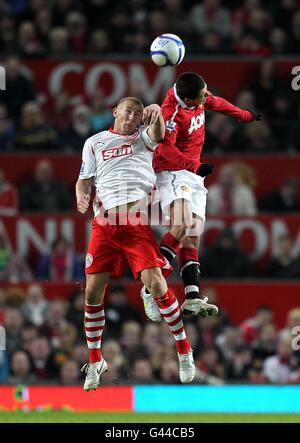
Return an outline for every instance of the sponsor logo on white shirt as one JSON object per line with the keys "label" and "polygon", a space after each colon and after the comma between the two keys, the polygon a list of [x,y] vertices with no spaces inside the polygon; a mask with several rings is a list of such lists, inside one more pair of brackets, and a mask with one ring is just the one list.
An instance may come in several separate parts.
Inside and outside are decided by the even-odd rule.
{"label": "sponsor logo on white shirt", "polygon": [[133,153],[133,149],[132,145],[122,145],[114,148],[108,149],[102,151],[102,156],[104,161],[108,160],[112,158],[120,157],[130,155]]}

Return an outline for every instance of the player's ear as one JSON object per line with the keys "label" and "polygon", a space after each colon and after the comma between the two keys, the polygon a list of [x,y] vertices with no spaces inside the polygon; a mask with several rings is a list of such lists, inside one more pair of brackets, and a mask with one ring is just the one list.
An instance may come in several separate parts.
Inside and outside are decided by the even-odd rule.
{"label": "player's ear", "polygon": [[117,108],[115,108],[117,107],[113,108],[112,114],[113,112],[113,117],[115,117],[116,119],[117,113]]}

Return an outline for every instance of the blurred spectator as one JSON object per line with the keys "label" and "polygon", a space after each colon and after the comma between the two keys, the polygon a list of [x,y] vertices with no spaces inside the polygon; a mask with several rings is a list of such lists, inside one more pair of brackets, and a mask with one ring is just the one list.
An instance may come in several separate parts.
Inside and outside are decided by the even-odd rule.
{"label": "blurred spectator", "polygon": [[268,116],[272,110],[273,97],[280,87],[280,82],[278,78],[274,62],[271,58],[267,58],[262,61],[260,65],[258,75],[256,75],[254,81],[251,83],[250,88],[255,97],[256,109],[263,110]]}
{"label": "blurred spectator", "polygon": [[292,21],[292,28],[290,29],[289,27],[289,32],[291,31],[291,37],[292,41],[291,46],[291,53],[298,54],[299,54],[300,48],[300,13],[299,9],[293,14]]}
{"label": "blurred spectator", "polygon": [[269,323],[262,326],[260,330],[256,341],[254,342],[252,347],[253,351],[253,359],[257,365],[259,359],[261,366],[265,359],[275,354],[277,345],[277,334],[276,327],[273,323]]}
{"label": "blurred spectator", "polygon": [[50,358],[51,349],[49,341],[47,337],[41,336],[33,339],[30,344],[29,348],[30,356],[33,368],[33,372],[38,379],[45,381],[54,377],[53,371],[51,367]]}
{"label": "blurred spectator", "polygon": [[143,324],[143,320],[140,311],[136,307],[129,303],[122,287],[117,285],[112,287],[109,299],[109,302],[105,305],[106,327],[107,334],[111,337],[115,338],[119,337],[123,324],[130,321],[137,322],[140,324]]}
{"label": "blurred spectator", "polygon": [[39,57],[45,54],[45,49],[39,40],[36,32],[36,28],[34,23],[30,21],[25,21],[20,24],[18,31],[18,52],[24,57]]}
{"label": "blurred spectator", "polygon": [[277,350],[277,354],[273,356],[266,359],[264,363],[264,374],[267,380],[271,383],[279,384],[294,383],[300,383],[300,368],[299,363],[297,359],[291,346],[291,337],[284,337],[279,340]]}
{"label": "blurred spectator", "polygon": [[24,320],[29,322],[38,327],[44,324],[46,320],[48,309],[48,303],[45,298],[42,286],[35,284],[33,284],[28,287],[26,295],[26,299],[21,308]]}
{"label": "blurred spectator", "polygon": [[254,316],[247,319],[242,322],[240,326],[243,335],[243,339],[246,343],[251,344],[255,342],[259,336],[261,329],[266,325],[272,323],[273,319],[273,312],[270,307],[265,305],[260,305],[257,309]]}
{"label": "blurred spectator", "polygon": [[215,343],[224,361],[226,366],[227,366],[233,361],[236,351],[244,346],[244,340],[243,342],[241,331],[239,327],[229,325],[215,338]]}
{"label": "blurred spectator", "polygon": [[92,34],[90,38],[89,43],[88,49],[89,53],[96,55],[104,54],[108,54],[112,52],[112,47],[109,35],[107,31],[103,29],[96,29]]}
{"label": "blurred spectator", "polygon": [[49,55],[53,57],[66,57],[69,55],[70,51],[69,38],[68,31],[66,28],[62,27],[55,27],[50,31],[49,40],[49,44],[50,46],[49,51]]}
{"label": "blurred spectator", "polygon": [[232,144],[232,136],[234,132],[234,126],[233,122],[224,115],[220,113],[214,113],[210,118],[207,124],[207,130],[206,134],[205,147],[208,151],[216,153],[225,151],[230,149]]}
{"label": "blurred spectator", "polygon": [[257,36],[254,33],[248,32],[242,36],[234,46],[234,50],[237,54],[241,55],[260,56],[266,57],[271,55],[271,51],[270,47],[259,40]]}
{"label": "blurred spectator", "polygon": [[215,347],[211,347],[203,350],[199,356],[196,360],[195,363],[198,368],[205,373],[210,374],[219,378],[223,379],[225,375],[225,369],[220,359],[219,353]]}
{"label": "blurred spectator", "polygon": [[53,301],[49,306],[47,321],[40,329],[40,333],[48,337],[50,341],[52,347],[58,347],[60,343],[60,338],[59,338],[61,331],[67,324],[66,315],[68,308],[68,302],[63,299],[58,299]]}
{"label": "blurred spectator", "polygon": [[65,386],[72,385],[80,384],[81,383],[80,376],[80,370],[79,366],[77,362],[73,360],[70,360],[62,364],[60,371],[60,380],[61,384]]}
{"label": "blurred spectator", "polygon": [[234,381],[243,380],[247,380],[248,376],[249,369],[251,368],[252,356],[251,350],[247,346],[243,345],[235,350],[232,360],[229,364],[226,369],[226,378]]}
{"label": "blurred spectator", "polygon": [[16,135],[16,141],[15,149],[20,151],[33,152],[39,151],[43,152],[57,149],[58,143],[57,134],[55,130],[45,121],[45,117],[39,104],[34,102],[27,102],[22,109],[22,114],[21,123]]}
{"label": "blurred spectator", "polygon": [[50,251],[42,255],[38,264],[38,268],[37,272],[39,280],[45,280],[55,282],[65,282],[82,281],[84,276],[83,267],[82,267],[74,250],[70,243],[65,239],[59,236],[53,243]]}
{"label": "blurred spectator", "polygon": [[78,153],[82,151],[85,142],[87,138],[93,135],[90,119],[91,119],[91,111],[87,106],[83,105],[79,105],[73,110],[72,115],[72,121],[71,123],[62,136],[62,140],[64,144],[64,150],[70,152],[76,152]]}
{"label": "blurred spectator", "polygon": [[25,351],[29,353],[31,348],[32,343],[39,335],[39,329],[31,323],[29,322],[24,322],[21,332],[22,349]]}
{"label": "blurred spectator", "polygon": [[157,383],[153,375],[153,372],[150,361],[146,358],[138,358],[134,361],[131,376],[132,383],[137,384],[152,384]]}
{"label": "blurred spectator", "polygon": [[266,121],[262,121],[257,125],[240,126],[233,135],[234,144],[233,147],[235,150],[242,151],[247,151],[255,153],[262,153],[273,152],[283,147],[279,144],[278,144],[275,138],[273,137],[271,129],[269,125]]}
{"label": "blurred spectator", "polygon": [[238,182],[237,172],[233,164],[227,163],[220,168],[218,178],[216,183],[208,188],[208,192],[207,213],[210,215],[215,215],[219,214],[226,215],[255,215],[257,212],[255,196],[252,190],[248,185]]}
{"label": "blurred spectator", "polygon": [[170,360],[166,360],[162,361],[160,368],[159,375],[160,379],[163,384],[179,384],[178,366],[178,362],[177,361],[173,359],[168,359]]}
{"label": "blurred spectator", "polygon": [[90,101],[91,113],[91,130],[96,133],[104,130],[108,130],[112,124],[113,120],[112,112],[105,104],[105,98],[102,92],[98,90],[93,96]]}
{"label": "blurred spectator", "polygon": [[286,278],[300,278],[300,257],[294,257],[292,251],[293,243],[291,237],[287,234],[283,234],[278,238],[278,242],[277,247],[278,251],[276,255],[272,257],[268,266],[265,271],[265,275],[275,279]]}
{"label": "blurred spectator", "polygon": [[126,352],[132,351],[132,349],[134,349],[139,346],[141,333],[142,332],[142,328],[138,322],[131,320],[124,323],[123,324],[121,330],[121,334],[120,343],[122,347],[125,351]]}
{"label": "blurred spectator", "polygon": [[265,196],[262,202],[261,206],[261,210],[268,212],[289,213],[296,212],[300,211],[299,194],[299,180],[295,177],[290,176],[285,180],[280,188]]}
{"label": "blurred spectator", "polygon": [[86,344],[77,344],[74,348],[71,358],[73,360],[77,362],[80,368],[89,361],[89,352],[88,348]]}
{"label": "blurred spectator", "polygon": [[0,349],[0,385],[6,383],[9,375],[9,365],[7,353],[3,350]]}
{"label": "blurred spectator", "polygon": [[5,315],[3,325],[6,331],[6,349],[9,354],[22,348],[21,336],[21,332],[23,323],[23,320],[21,314],[18,309],[12,308],[6,308]]}
{"label": "blurred spectator", "polygon": [[8,13],[1,11],[0,22],[0,50],[2,55],[9,55],[14,53],[16,49],[16,36],[15,25],[13,17]]}
{"label": "blurred spectator", "polygon": [[18,209],[18,192],[16,188],[13,184],[6,180],[5,174],[4,170],[0,168],[0,216],[13,216],[17,215]]}
{"label": "blurred spectator", "polygon": [[250,263],[245,253],[241,249],[238,241],[231,228],[225,228],[219,235],[212,246],[208,248],[201,261],[201,270],[206,278],[214,277],[215,278],[244,278],[250,275]]}
{"label": "blurred spectator", "polygon": [[71,114],[70,95],[66,90],[62,89],[59,93],[54,96],[53,101],[53,105],[48,115],[49,120],[56,130],[61,133],[66,130],[66,128],[70,125],[71,121]]}
{"label": "blurred spectator", "polygon": [[15,136],[15,127],[13,122],[8,116],[6,105],[0,101],[0,154],[3,152],[7,152],[12,150],[14,142]]}
{"label": "blurred spectator", "polygon": [[0,281],[6,281],[11,283],[28,282],[33,281],[33,276],[31,271],[25,259],[17,254],[13,252],[13,251],[8,243],[8,241],[4,235],[0,233]]}
{"label": "blurred spectator", "polygon": [[300,307],[295,307],[288,312],[287,317],[286,324],[285,328],[280,330],[279,333],[279,338],[288,337],[290,338],[293,334],[293,328],[298,327],[300,327]]}
{"label": "blurred spectator", "polygon": [[112,368],[117,370],[119,374],[122,374],[125,368],[125,364],[126,364],[124,356],[121,347],[117,341],[112,339],[108,339],[103,342],[102,351],[103,351],[103,355],[108,364],[109,370],[109,372]]}
{"label": "blurred spectator", "polygon": [[274,96],[272,102],[272,108],[269,115],[270,119],[270,127],[280,149],[284,151],[289,139],[289,135],[294,126],[294,123],[297,118],[295,114],[293,99],[293,95],[285,90],[279,90]]}
{"label": "blurred spectator", "polygon": [[271,30],[270,35],[269,37],[271,50],[273,55],[282,55],[288,52],[288,46],[289,48],[288,41],[288,36],[286,32],[285,32],[280,28],[275,28]]}
{"label": "blurred spectator", "polygon": [[202,35],[209,31],[215,31],[223,37],[229,37],[231,32],[231,22],[230,15],[227,9],[222,7],[222,0],[205,0],[202,2],[194,6],[191,11],[191,18],[194,28],[197,33]]}
{"label": "blurred spectator", "polygon": [[15,118],[13,119],[17,119],[21,116],[21,111],[25,103],[30,101],[35,100],[36,96],[33,82],[24,73],[22,68],[20,59],[14,56],[8,58],[5,64],[6,74],[6,90],[1,92],[0,101],[5,104],[9,113],[9,116]]}
{"label": "blurred spectator", "polygon": [[20,198],[20,211],[37,212],[56,212],[54,211],[64,212],[71,209],[70,195],[65,185],[57,181],[54,176],[53,166],[50,161],[46,159],[43,159],[37,162],[34,172],[34,179],[33,181],[22,186]]}
{"label": "blurred spectator", "polygon": [[[83,289],[76,289],[71,295],[69,299],[70,303],[69,309],[65,318],[76,327],[80,338],[85,341],[85,334],[83,322],[83,314],[85,307],[85,295]],[[107,319],[107,312],[106,317]]]}
{"label": "blurred spectator", "polygon": [[66,25],[72,50],[77,53],[82,53],[85,51],[87,44],[87,39],[86,18],[82,13],[78,11],[70,11],[66,17]]}
{"label": "blurred spectator", "polygon": [[0,287],[0,324],[2,324],[4,319],[5,312],[6,306],[6,293],[5,289]]}
{"label": "blurred spectator", "polygon": [[165,9],[164,11],[167,16],[168,20],[168,26],[169,32],[176,34],[176,35],[180,35],[184,42],[192,31],[192,23],[191,16],[187,13],[186,6],[181,0],[163,0],[164,5]]}
{"label": "blurred spectator", "polygon": [[30,360],[28,354],[25,352],[16,350],[11,357],[10,369],[11,367],[11,375],[9,376],[8,383],[16,385],[21,384],[28,385],[36,383],[36,377],[32,373]]}

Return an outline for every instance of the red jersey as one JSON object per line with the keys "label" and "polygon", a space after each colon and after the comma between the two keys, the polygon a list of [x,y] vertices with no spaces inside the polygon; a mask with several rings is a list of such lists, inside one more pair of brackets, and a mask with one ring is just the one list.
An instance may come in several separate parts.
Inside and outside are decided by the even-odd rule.
{"label": "red jersey", "polygon": [[159,144],[155,152],[153,164],[155,172],[167,170],[188,170],[194,172],[197,170],[200,164],[200,158],[204,141],[205,131],[205,109],[216,111],[235,118],[241,122],[250,122],[254,120],[252,112],[238,108],[224,99],[210,94],[207,99],[204,105],[198,105],[190,108],[176,95],[176,86],[173,87],[169,89],[168,93],[162,105],[162,111],[165,122],[166,131],[163,143]]}

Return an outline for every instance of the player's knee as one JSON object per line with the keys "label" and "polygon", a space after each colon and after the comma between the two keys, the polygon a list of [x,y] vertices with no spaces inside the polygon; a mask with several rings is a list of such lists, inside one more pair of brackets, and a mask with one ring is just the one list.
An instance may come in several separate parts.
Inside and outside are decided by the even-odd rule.
{"label": "player's knee", "polygon": [[166,284],[165,280],[160,271],[159,273],[154,273],[151,279],[150,284],[150,291],[153,296],[159,296],[166,292],[165,289]]}
{"label": "player's knee", "polygon": [[85,294],[86,298],[86,303],[89,304],[99,304],[99,294],[96,286],[89,286],[87,287],[86,288]]}

